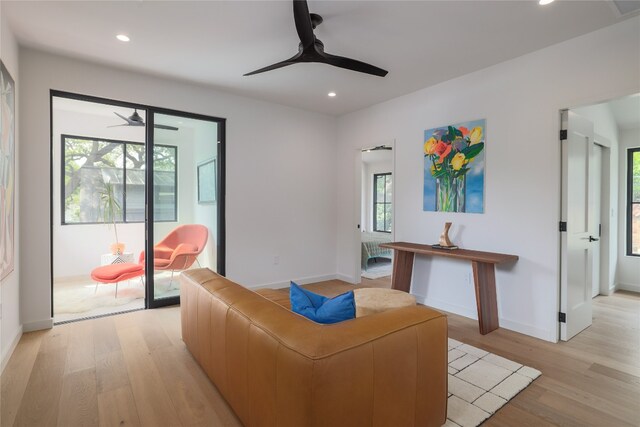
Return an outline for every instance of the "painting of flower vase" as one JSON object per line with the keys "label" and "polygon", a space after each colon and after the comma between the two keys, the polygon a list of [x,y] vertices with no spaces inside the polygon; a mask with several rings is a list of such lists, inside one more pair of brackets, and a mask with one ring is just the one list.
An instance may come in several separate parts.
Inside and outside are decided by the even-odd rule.
{"label": "painting of flower vase", "polygon": [[423,143],[424,165],[423,210],[428,211],[447,212],[484,213],[484,190],[485,136],[486,120],[482,119],[425,130]]}

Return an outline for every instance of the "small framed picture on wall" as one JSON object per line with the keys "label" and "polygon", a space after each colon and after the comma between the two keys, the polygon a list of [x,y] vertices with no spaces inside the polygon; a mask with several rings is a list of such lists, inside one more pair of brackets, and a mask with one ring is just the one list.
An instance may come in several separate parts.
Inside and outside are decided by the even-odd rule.
{"label": "small framed picture on wall", "polygon": [[216,182],[217,162],[215,158],[213,158],[197,164],[198,204],[211,204],[216,202]]}

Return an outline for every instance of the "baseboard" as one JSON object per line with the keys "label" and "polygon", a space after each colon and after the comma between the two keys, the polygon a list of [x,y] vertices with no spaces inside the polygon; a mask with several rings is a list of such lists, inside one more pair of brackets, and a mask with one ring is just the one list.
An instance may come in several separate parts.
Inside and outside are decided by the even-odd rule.
{"label": "baseboard", "polygon": [[[527,335],[532,337],[551,342],[557,342],[555,334],[543,329],[502,318],[499,318],[500,327],[509,330]],[[477,312],[475,307],[471,309],[467,307],[454,304],[445,301],[433,299],[428,299],[423,296],[414,294],[418,303],[420,303],[436,309],[442,310],[472,319],[477,320]]]}
{"label": "baseboard", "polygon": [[252,289],[261,289],[268,288],[275,289],[286,288],[290,286],[290,282],[292,281],[300,285],[308,284],[313,283],[331,280],[334,280],[338,278],[336,274],[330,274],[328,275],[314,276],[310,277],[300,278],[296,278],[286,281],[255,285],[251,286],[247,286],[247,288]]}
{"label": "baseboard", "polygon": [[357,284],[361,283],[360,277],[356,278],[352,277],[354,276],[350,276],[338,273],[336,276],[336,279],[339,280],[352,284]]}
{"label": "baseboard", "polygon": [[617,283],[616,287],[614,288],[617,290],[622,290],[640,293],[640,285],[631,284],[623,283]]}
{"label": "baseboard", "polygon": [[477,313],[475,309],[470,309],[467,307],[432,298],[428,300],[425,296],[416,294],[411,294],[416,297],[416,301],[421,304],[437,309],[442,310],[476,320],[477,320]]}
{"label": "baseboard", "polygon": [[517,322],[502,318],[500,318],[499,321],[500,327],[506,329],[523,334],[542,340],[555,343],[557,342],[556,334],[555,331],[549,331],[530,325]]}
{"label": "baseboard", "polygon": [[2,352],[0,363],[0,375],[3,372],[10,358],[18,344],[22,336],[23,332],[23,328],[24,327],[20,326],[17,331],[8,348],[3,351]]}
{"label": "baseboard", "polygon": [[38,321],[26,323],[23,324],[23,332],[28,332],[53,328],[53,318],[49,318],[51,319],[46,319]]}

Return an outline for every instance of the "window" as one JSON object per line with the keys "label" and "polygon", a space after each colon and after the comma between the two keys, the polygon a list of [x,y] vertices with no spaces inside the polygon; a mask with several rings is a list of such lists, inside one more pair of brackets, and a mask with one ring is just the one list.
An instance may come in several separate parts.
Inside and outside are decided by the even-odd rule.
{"label": "window", "polygon": [[[62,206],[62,224],[91,224],[104,222],[104,217],[101,207],[101,199],[109,187],[119,207],[116,217],[116,222],[145,222],[145,145],[141,143],[62,135],[62,149],[63,173],[61,191],[63,201]],[[177,147],[171,146],[155,145],[154,150],[154,221],[177,221]]]}
{"label": "window", "polygon": [[628,167],[627,171],[628,177],[627,186],[628,190],[627,203],[628,216],[627,225],[627,255],[640,256],[640,147],[628,150]]}
{"label": "window", "polygon": [[384,173],[382,174],[374,174],[373,185],[373,210],[374,214],[373,223],[373,230],[380,232],[391,232],[392,212],[392,173]]}

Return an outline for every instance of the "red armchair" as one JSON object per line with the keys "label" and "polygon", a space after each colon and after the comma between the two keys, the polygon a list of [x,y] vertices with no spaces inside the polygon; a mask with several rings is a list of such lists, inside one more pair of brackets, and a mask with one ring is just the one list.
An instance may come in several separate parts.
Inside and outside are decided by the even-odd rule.
{"label": "red armchair", "polygon": [[[197,261],[197,257],[205,248],[208,238],[208,231],[207,227],[197,224],[188,224],[179,226],[173,230],[163,239],[154,246],[154,266],[155,270],[167,270],[176,271],[188,269],[193,263]],[[140,262],[144,261],[145,254],[144,251],[140,254]]]}

